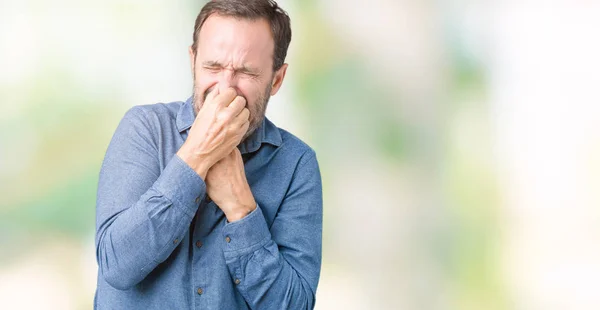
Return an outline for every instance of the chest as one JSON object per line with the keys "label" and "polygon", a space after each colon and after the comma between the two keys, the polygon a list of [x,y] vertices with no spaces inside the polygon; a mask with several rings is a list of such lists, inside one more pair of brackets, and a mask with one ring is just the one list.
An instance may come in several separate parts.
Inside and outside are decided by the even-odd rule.
{"label": "chest", "polygon": [[[294,169],[296,165],[293,159],[287,158],[283,155],[280,149],[264,143],[256,152],[242,154],[244,161],[245,174],[255,200],[262,211],[269,228],[275,218],[280,207],[284,200],[293,177]],[[209,234],[211,229],[215,228],[218,223],[223,222],[225,218],[223,213],[215,203],[209,200],[204,200],[199,202],[198,209],[196,216],[197,219],[196,224],[202,223],[201,228],[195,227],[192,225],[191,229],[200,232],[200,230],[209,230],[202,233]],[[161,172],[183,144],[187,134],[185,131],[183,134],[170,134],[170,139],[164,139],[158,152]]]}

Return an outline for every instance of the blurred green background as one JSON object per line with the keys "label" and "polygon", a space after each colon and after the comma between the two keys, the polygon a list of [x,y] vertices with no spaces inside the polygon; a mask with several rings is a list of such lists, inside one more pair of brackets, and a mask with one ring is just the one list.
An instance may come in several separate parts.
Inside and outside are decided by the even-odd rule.
{"label": "blurred green background", "polygon": [[[323,173],[325,206],[323,267],[316,309],[600,309],[600,257],[600,121],[598,17],[600,6],[592,2],[491,2],[468,0],[415,1],[281,0],[279,4],[291,14],[293,37],[287,61],[290,65],[284,86],[270,101],[267,116],[280,127],[290,130],[315,148]],[[187,53],[195,18],[204,1],[78,1],[0,0],[0,273],[0,309],[90,309],[92,304],[96,278],[94,239],[95,194],[100,165],[113,132],[125,111],[134,105],[185,100],[191,93],[192,82]]]}

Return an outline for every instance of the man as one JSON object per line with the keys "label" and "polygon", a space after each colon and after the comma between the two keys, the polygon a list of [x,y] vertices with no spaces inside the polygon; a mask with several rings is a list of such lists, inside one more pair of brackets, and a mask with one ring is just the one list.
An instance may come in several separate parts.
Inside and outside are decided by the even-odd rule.
{"label": "man", "polygon": [[196,19],[192,45],[189,50],[194,81],[194,94],[188,101],[132,107],[125,115],[110,142],[100,173],[97,200],[96,254],[99,267],[97,287],[94,304],[96,309],[309,309],[314,307],[321,262],[322,200],[320,173],[314,151],[290,133],[278,128],[264,116],[269,97],[276,94],[282,85],[288,65],[284,61],[291,38],[289,16],[272,0],[216,0],[206,4]]}

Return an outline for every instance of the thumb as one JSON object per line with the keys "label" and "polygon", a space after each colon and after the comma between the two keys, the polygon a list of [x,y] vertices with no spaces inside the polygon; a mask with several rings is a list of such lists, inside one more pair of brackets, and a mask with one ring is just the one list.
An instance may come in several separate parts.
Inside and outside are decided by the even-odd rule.
{"label": "thumb", "polygon": [[218,87],[214,87],[212,91],[209,92],[206,98],[205,102],[207,101],[211,103],[213,102],[215,97],[219,94],[219,89]]}

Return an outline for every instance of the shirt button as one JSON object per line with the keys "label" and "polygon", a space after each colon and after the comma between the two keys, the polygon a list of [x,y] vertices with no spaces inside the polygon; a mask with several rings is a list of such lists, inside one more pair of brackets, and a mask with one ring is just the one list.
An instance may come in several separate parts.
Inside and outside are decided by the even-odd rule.
{"label": "shirt button", "polygon": [[203,289],[202,288],[198,288],[197,291],[198,294],[201,295],[203,294]]}
{"label": "shirt button", "polygon": [[240,279],[235,279],[234,282],[236,285],[240,284],[241,283]]}
{"label": "shirt button", "polygon": [[198,248],[202,247],[202,245],[203,245],[201,241],[200,242],[199,240],[195,243]]}
{"label": "shirt button", "polygon": [[199,203],[200,202],[200,198],[202,197],[198,196],[195,200],[195,203]]}
{"label": "shirt button", "polygon": [[175,244],[176,244],[180,241],[177,239],[176,239],[172,242]]}
{"label": "shirt button", "polygon": [[225,239],[225,240],[228,244],[231,240],[231,239],[228,235]]}

